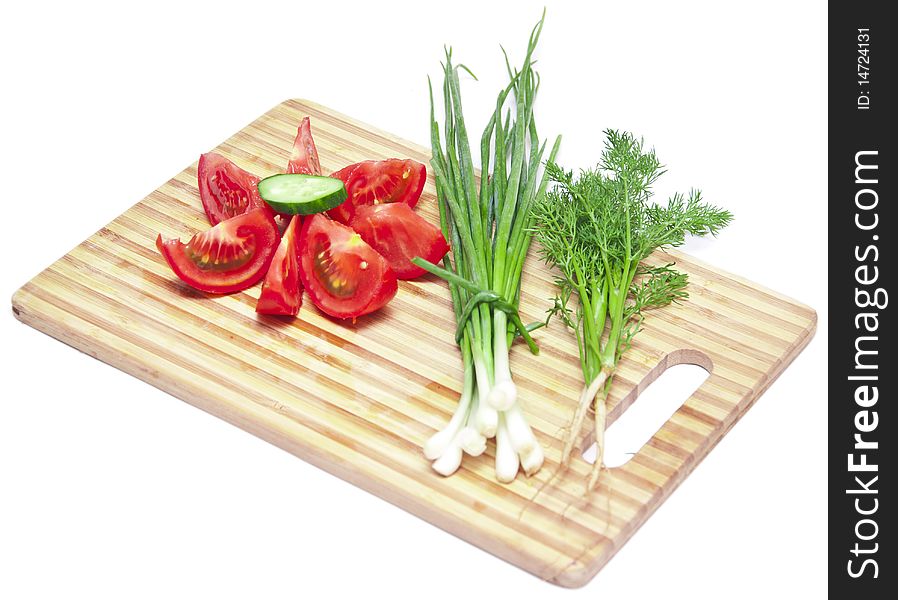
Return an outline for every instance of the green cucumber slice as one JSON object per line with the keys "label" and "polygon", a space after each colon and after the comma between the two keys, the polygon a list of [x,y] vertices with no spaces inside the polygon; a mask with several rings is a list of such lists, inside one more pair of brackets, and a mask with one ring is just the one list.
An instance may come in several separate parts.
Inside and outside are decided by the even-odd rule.
{"label": "green cucumber slice", "polygon": [[290,214],[308,215],[329,210],[341,204],[348,196],[342,180],[330,177],[301,174],[279,174],[262,179],[258,184],[258,190],[261,198],[279,213]]}

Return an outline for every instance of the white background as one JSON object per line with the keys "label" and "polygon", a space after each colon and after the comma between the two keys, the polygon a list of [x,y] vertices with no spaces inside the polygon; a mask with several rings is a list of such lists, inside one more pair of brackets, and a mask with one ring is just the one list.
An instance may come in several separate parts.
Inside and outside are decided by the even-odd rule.
{"label": "white background", "polygon": [[[2,380],[0,402],[0,593],[2,598],[317,598],[376,594],[400,598],[451,597],[474,592],[490,597],[693,598],[822,597],[825,584],[826,482],[826,15],[822,3],[776,1],[729,9],[726,3],[551,2],[538,56],[542,82],[537,110],[542,134],[564,133],[561,162],[576,168],[597,160],[603,127],[626,128],[646,137],[669,168],[658,193],[700,186],[708,199],[732,209],[737,221],[716,240],[688,245],[688,252],[814,306],[821,320],[815,340],[677,491],[588,586],[572,593],[553,587],[292,456],[15,321],[8,309],[0,320]],[[469,127],[478,130],[504,78],[499,42],[519,60],[530,28],[538,18],[543,2],[379,2],[343,6],[335,2],[230,2],[99,5],[95,3],[16,3],[0,16],[2,214],[3,253],[0,295],[8,299],[20,285],[205,152],[284,98],[306,97],[414,141],[429,142],[425,75],[438,76],[443,43],[451,43],[483,83],[463,83]]]}

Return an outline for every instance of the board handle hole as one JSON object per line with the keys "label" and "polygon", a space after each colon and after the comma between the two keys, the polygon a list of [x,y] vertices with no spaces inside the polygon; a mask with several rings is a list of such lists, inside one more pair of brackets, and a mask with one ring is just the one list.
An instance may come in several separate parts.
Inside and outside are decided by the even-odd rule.
{"label": "board handle hole", "polygon": [[[702,384],[710,375],[709,370],[702,365],[681,363],[667,367],[640,393],[606,431],[604,461],[605,465],[610,468],[624,465],[636,454]],[[595,462],[597,449],[594,440],[582,453],[582,458],[591,464]]]}

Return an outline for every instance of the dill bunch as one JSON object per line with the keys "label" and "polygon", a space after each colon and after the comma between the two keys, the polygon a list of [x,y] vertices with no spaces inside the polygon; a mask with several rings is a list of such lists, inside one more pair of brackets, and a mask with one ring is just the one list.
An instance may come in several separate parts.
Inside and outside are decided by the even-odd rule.
{"label": "dill bunch", "polygon": [[651,266],[641,262],[657,249],[682,245],[687,235],[715,235],[733,219],[731,213],[703,201],[700,190],[672,196],[665,205],[652,202],[652,186],[665,171],[654,151],[645,149],[643,141],[626,132],[605,130],[606,140],[600,163],[593,169],[580,171],[578,178],[550,160],[545,169],[554,187],[533,205],[534,233],[539,242],[541,255],[547,264],[557,267],[557,294],[547,320],[555,316],[575,333],[585,383],[563,447],[562,466],[568,466],[572,449],[589,408],[594,407],[597,455],[586,489],[594,489],[602,468],[607,397],[618,362],[640,330],[644,311],[686,299],[687,275],[674,270],[673,265]]}

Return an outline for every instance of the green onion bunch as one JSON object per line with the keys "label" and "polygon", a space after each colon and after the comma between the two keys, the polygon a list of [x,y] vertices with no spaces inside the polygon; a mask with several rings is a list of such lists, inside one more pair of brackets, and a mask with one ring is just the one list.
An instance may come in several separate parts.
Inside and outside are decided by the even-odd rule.
{"label": "green onion bunch", "polygon": [[[417,257],[414,262],[448,281],[457,323],[456,340],[460,347],[464,370],[464,386],[457,408],[447,426],[427,441],[423,451],[437,472],[447,476],[458,470],[464,453],[476,456],[484,452],[489,438],[496,437],[496,474],[498,481],[512,482],[521,466],[529,476],[543,465],[543,452],[521,410],[509,363],[509,349],[516,336],[522,337],[534,354],[539,351],[529,332],[542,324],[523,325],[518,313],[522,267],[531,242],[533,223],[531,209],[541,201],[549,179],[541,166],[546,146],[538,137],[533,107],[540,80],[531,60],[544,23],[544,16],[531,32],[522,68],[512,69],[506,53],[505,60],[510,82],[498,95],[494,111],[480,139],[481,178],[476,178],[462,106],[458,69],[471,73],[464,65],[453,65],[451,48],[445,52],[443,91],[444,109],[443,140],[434,112],[433,90],[430,81],[431,115],[432,169],[435,176],[442,230],[452,249],[439,267]],[[547,159],[553,161],[561,141],[558,137]]]}

